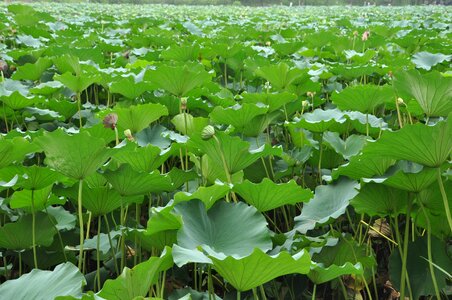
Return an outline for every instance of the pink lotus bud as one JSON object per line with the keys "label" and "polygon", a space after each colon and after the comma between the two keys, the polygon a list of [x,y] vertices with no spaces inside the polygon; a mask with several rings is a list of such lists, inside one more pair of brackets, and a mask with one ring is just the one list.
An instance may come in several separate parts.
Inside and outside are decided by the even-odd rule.
{"label": "pink lotus bud", "polygon": [[367,41],[370,35],[370,33],[367,29],[363,34],[362,36],[362,40],[363,42]]}
{"label": "pink lotus bud", "polygon": [[104,117],[103,122],[104,128],[106,128],[115,129],[117,121],[118,121],[118,115],[115,113],[110,113]]}

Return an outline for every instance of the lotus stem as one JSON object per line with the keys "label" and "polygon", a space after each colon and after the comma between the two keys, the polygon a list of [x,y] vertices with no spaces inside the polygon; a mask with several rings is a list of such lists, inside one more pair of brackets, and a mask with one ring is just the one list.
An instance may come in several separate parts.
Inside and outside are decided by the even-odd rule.
{"label": "lotus stem", "polygon": [[267,300],[266,293],[265,295],[265,290],[263,285],[260,285],[260,293],[263,300]]}
{"label": "lotus stem", "polygon": [[110,248],[111,250],[114,263],[116,275],[119,276],[119,269],[117,263],[116,256],[116,252],[114,246],[113,248],[113,244],[110,232],[112,232],[111,231],[108,219],[106,215],[103,215],[106,224],[107,230],[107,235],[109,242]]}
{"label": "lotus stem", "polygon": [[97,283],[98,287],[98,291],[102,290],[101,289],[100,269],[100,242],[101,224],[101,216],[98,216],[98,223],[97,234],[96,253],[96,268],[97,266],[96,273]]}
{"label": "lotus stem", "polygon": [[83,179],[79,179],[78,200],[78,214],[80,231],[79,236],[79,244],[80,242],[79,249],[79,254],[78,267],[81,273],[82,271],[83,273],[83,254],[84,234],[84,225],[83,221],[82,202],[83,181]]}
{"label": "lotus stem", "polygon": [[318,170],[319,180],[319,184],[322,185],[322,181],[321,166],[323,150],[322,144],[323,140],[323,133],[320,134],[319,149],[319,155]]}
{"label": "lotus stem", "polygon": [[236,299],[239,300],[241,299],[241,293],[238,289],[237,292],[237,294]]}
{"label": "lotus stem", "polygon": [[78,107],[79,121],[79,129],[83,128],[82,127],[82,123],[81,108],[81,94],[79,91],[77,94],[77,103]]}
{"label": "lotus stem", "polygon": [[166,271],[167,270],[163,271],[163,275],[161,281],[160,296],[163,300],[164,296],[165,285],[166,277]]}
{"label": "lotus stem", "polygon": [[411,218],[411,212],[412,202],[411,195],[409,195],[406,217],[405,229],[403,247],[403,252],[402,263],[401,276],[400,299],[405,299],[405,291],[406,283],[407,277],[406,279],[407,269],[406,271],[407,263],[408,248],[409,238],[409,232],[410,226],[409,226]]}
{"label": "lotus stem", "polygon": [[[222,149],[221,144],[217,137],[215,135],[211,136],[213,137],[219,149],[219,152],[223,163],[223,167],[226,175],[227,180],[229,184],[232,184],[232,181],[230,172],[225,158],[224,153]],[[237,203],[238,201],[236,196],[234,192],[231,192],[232,197],[234,201],[235,202]]]}
{"label": "lotus stem", "polygon": [[208,276],[207,281],[208,279],[207,285],[208,283],[208,290],[209,300],[212,300],[213,298],[214,293],[212,277],[211,270],[211,265],[208,265],[207,269],[208,271]]}
{"label": "lotus stem", "polygon": [[34,200],[34,189],[32,189],[31,191],[31,195],[32,213],[32,244],[33,254],[34,266],[37,270],[38,268],[37,256],[36,249],[36,216]]}
{"label": "lotus stem", "polygon": [[426,219],[427,225],[427,245],[429,268],[431,275],[434,288],[437,299],[440,300],[441,298],[440,293],[437,282],[436,277],[433,266],[433,261],[431,245],[431,226],[429,217],[421,201],[419,201],[419,204],[421,208]]}
{"label": "lotus stem", "polygon": [[444,186],[442,180],[441,173],[441,169],[439,168],[437,168],[437,179],[442,197],[444,206],[445,208],[446,215],[450,230],[452,233],[452,219],[448,202],[447,194],[446,194]]}
{"label": "lotus stem", "polygon": [[316,292],[317,284],[314,284],[312,295],[311,299],[314,300],[316,299]]}

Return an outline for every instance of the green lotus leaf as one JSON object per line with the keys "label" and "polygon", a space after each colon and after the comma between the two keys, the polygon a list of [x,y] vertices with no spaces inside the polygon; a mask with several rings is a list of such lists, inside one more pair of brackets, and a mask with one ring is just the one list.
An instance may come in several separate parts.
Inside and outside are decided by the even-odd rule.
{"label": "green lotus leaf", "polygon": [[280,276],[291,274],[306,274],[310,271],[311,261],[309,254],[303,250],[292,256],[287,252],[281,252],[275,255],[269,255],[257,248],[249,255],[242,258],[235,258],[231,256],[217,258],[213,256],[210,257],[213,263],[213,268],[230,284],[239,291],[246,291],[255,288],[268,282]]}
{"label": "green lotus leaf", "polygon": [[53,271],[45,271],[37,269],[32,270],[31,272],[23,275],[17,279],[9,280],[1,285],[0,286],[0,297],[3,299],[33,299],[52,300],[59,296],[67,296],[80,297],[82,294],[82,288],[87,283],[83,275],[76,266],[69,262],[56,266]]}
{"label": "green lotus leaf", "polygon": [[445,61],[449,61],[452,59],[452,55],[446,55],[442,53],[431,53],[426,51],[422,51],[417,53],[413,56],[412,61],[416,66],[417,68],[421,68],[430,71],[432,67],[436,65]]}
{"label": "green lotus leaf", "polygon": [[176,130],[185,135],[191,136],[196,133],[200,134],[205,126],[209,125],[209,119],[202,117],[193,117],[193,115],[186,113],[182,113],[175,116],[171,121],[174,126],[175,126]]}
{"label": "green lotus leaf", "polygon": [[36,139],[36,143],[43,149],[46,156],[45,163],[50,167],[68,177],[79,179],[83,179],[92,174],[104,163],[113,152],[113,150],[106,147],[103,139],[93,137],[88,133],[83,131],[72,135],[68,134],[61,130],[57,130],[50,133],[46,133]]}
{"label": "green lotus leaf", "polygon": [[185,46],[177,45],[172,45],[167,49],[161,52],[160,56],[165,60],[170,60],[183,62],[190,61],[195,61],[198,59],[200,51],[200,47],[197,45],[189,45]]}
{"label": "green lotus leaf", "polygon": [[266,114],[268,110],[267,106],[260,104],[249,104],[245,103],[241,105],[238,104],[228,108],[225,108],[218,106],[210,113],[210,118],[214,123],[221,124],[231,125],[239,132],[243,132],[248,125],[253,122],[253,121],[257,116]]}
{"label": "green lotus leaf", "polygon": [[277,90],[283,90],[288,87],[298,79],[302,77],[305,73],[301,69],[295,68],[291,68],[285,63],[279,63],[278,65],[274,65],[259,67],[255,72],[256,75],[265,79],[270,82],[273,88]]}
{"label": "green lotus leaf", "polygon": [[49,67],[53,65],[52,60],[48,58],[44,57],[40,57],[36,62],[32,64],[30,63],[24,64],[26,65],[21,66],[16,70],[12,76],[12,79],[17,80],[29,80],[36,81],[40,79],[42,75]]}
{"label": "green lotus leaf", "polygon": [[270,113],[279,109],[285,105],[294,101],[298,98],[295,94],[287,92],[283,92],[281,93],[242,93],[241,95],[243,103],[253,103],[255,104],[262,103],[268,106],[268,112]]}
{"label": "green lotus leaf", "polygon": [[160,117],[168,115],[168,111],[166,107],[160,104],[147,103],[135,106],[130,106],[127,108],[115,108],[114,111],[118,116],[118,120],[117,124],[119,129],[123,130],[130,129],[133,133],[137,133],[146,128],[153,122],[159,119]]}
{"label": "green lotus leaf", "polygon": [[76,93],[80,93],[79,94],[91,85],[99,81],[99,77],[95,76],[89,76],[85,74],[77,75],[75,76],[70,73],[71,72],[67,72],[63,74],[57,74],[54,76],[54,80],[56,80],[62,83],[67,87]]}
{"label": "green lotus leaf", "polygon": [[256,184],[246,180],[240,184],[235,184],[233,190],[237,193],[250,205],[254,206],[258,211],[263,212],[277,208],[286,205],[293,205],[297,203],[309,201],[313,195],[309,189],[303,189],[293,180],[286,183],[278,184],[267,178],[264,178],[261,183]]}
{"label": "green lotus leaf", "polygon": [[125,77],[127,78],[122,78],[116,81],[113,81],[110,85],[110,93],[116,93],[120,94],[129,99],[136,99],[145,92],[151,90],[149,83],[143,82],[144,81],[138,82],[135,81],[134,77]]}
{"label": "green lotus leaf", "polygon": [[182,170],[178,168],[174,167],[167,174],[171,179],[171,180],[173,187],[172,191],[179,189],[180,187],[186,183],[189,184],[190,181],[194,181],[198,179],[199,179],[198,173],[194,169],[186,170]]}
{"label": "green lotus leaf", "polygon": [[150,173],[146,172],[139,172],[135,170],[128,164],[122,164],[117,170],[108,170],[104,172],[104,175],[107,180],[121,196],[130,196],[141,195],[149,193],[157,193],[170,190],[172,189],[172,185],[170,177],[166,175],[161,175],[156,171]]}
{"label": "green lotus leaf", "polygon": [[53,57],[53,62],[61,74],[68,73],[74,74],[78,76],[80,75],[82,71],[80,63],[80,60],[78,56],[69,54],[68,55],[67,53],[60,56],[57,56]]}
{"label": "green lotus leaf", "polygon": [[118,151],[111,157],[115,160],[121,163],[125,163],[130,165],[135,171],[142,172],[150,172],[156,169],[164,163],[174,152],[175,147],[174,146],[165,150],[161,150],[160,148],[153,145],[149,144],[143,147],[140,147],[133,143],[128,142],[124,147],[118,148]]}
{"label": "green lotus leaf", "polygon": [[[32,215],[25,215],[16,222],[6,224],[0,228],[0,248],[15,250],[31,249],[33,244],[32,237]],[[54,236],[57,232],[52,222],[47,214],[40,212],[36,212],[36,245],[45,246],[49,246],[53,243]]]}
{"label": "green lotus leaf", "polygon": [[176,204],[194,199],[198,199],[202,201],[207,209],[209,209],[219,200],[223,198],[228,194],[231,189],[230,186],[218,181],[213,185],[205,187],[201,186],[196,191],[192,193],[184,192],[179,192],[174,195],[174,204]]}
{"label": "green lotus leaf", "polygon": [[365,182],[369,182],[371,181],[384,184],[392,187],[412,192],[419,192],[430,186],[434,182],[437,180],[437,170],[433,168],[424,167],[421,165],[407,161],[399,161],[396,165],[388,169],[388,170],[383,176],[367,179],[369,178],[364,179]]}
{"label": "green lotus leaf", "polygon": [[393,132],[385,131],[380,138],[376,142],[370,143],[363,149],[363,154],[369,155],[386,157],[401,160],[406,160],[418,163],[430,167],[440,167],[448,158],[452,150],[452,116],[446,120],[439,122],[433,126],[429,126],[419,123],[412,125],[408,125],[397,131]]}
{"label": "green lotus leaf", "polygon": [[11,198],[10,203],[11,208],[15,209],[20,208],[29,208],[31,209],[34,205],[34,210],[37,211],[44,209],[50,205],[59,204],[65,204],[66,200],[58,198],[51,194],[53,184],[41,189],[31,190],[26,190],[26,189],[14,192]]}
{"label": "green lotus leaf", "polygon": [[350,202],[358,193],[359,185],[357,182],[343,179],[339,181],[334,185],[318,186],[315,190],[314,198],[304,205],[301,214],[295,217],[295,225],[294,229],[299,232],[304,234],[309,230],[314,229],[317,224],[324,224],[328,222],[332,219],[336,219],[344,213]]}
{"label": "green lotus leaf", "polygon": [[357,111],[364,113],[374,113],[376,108],[386,103],[394,101],[395,95],[392,87],[388,85],[384,86],[362,85],[358,85],[345,88],[342,92],[332,94],[332,101],[339,109]]}
{"label": "green lotus leaf", "polygon": [[343,113],[347,119],[347,123],[351,125],[357,132],[364,134],[368,134],[374,136],[378,136],[382,130],[388,130],[388,124],[382,119],[370,114],[364,114],[360,112],[356,111],[348,111]]}
{"label": "green lotus leaf", "polygon": [[350,135],[345,141],[340,138],[339,133],[335,132],[324,132],[323,137],[323,141],[336,151],[338,153],[342,155],[346,159],[350,159],[350,157],[355,156],[360,153],[360,152],[366,143],[367,139],[365,136],[357,135]]}
{"label": "green lotus leaf", "polygon": [[55,93],[59,91],[64,86],[61,82],[57,81],[49,81],[38,84],[37,86],[30,88],[29,92],[33,94],[46,95],[50,95]]}
{"label": "green lotus leaf", "polygon": [[358,213],[364,213],[370,216],[381,216],[379,217],[391,216],[395,217],[406,212],[409,194],[406,191],[376,183],[370,183],[365,185],[360,190],[359,194],[352,199],[350,203]]}
{"label": "green lotus leaf", "polygon": [[216,132],[215,136],[219,142],[219,146],[215,139],[204,140],[198,135],[192,136],[188,142],[189,147],[200,150],[208,156],[212,163],[222,168],[223,168],[223,161],[221,155],[224,154],[224,156],[228,170],[231,174],[236,173],[250,165],[257,160],[268,155],[274,155],[281,156],[281,148],[273,148],[266,145],[254,150],[250,150],[250,144],[242,140],[238,137],[232,137],[222,132]]}
{"label": "green lotus leaf", "polygon": [[164,250],[166,246],[171,246],[177,242],[177,230],[172,230],[160,231],[151,235],[146,234],[146,231],[142,229],[131,229],[129,228],[127,232],[127,239],[135,243],[139,243],[141,247],[145,250],[150,252],[156,249],[160,251]]}
{"label": "green lotus leaf", "polygon": [[44,99],[39,96],[34,95],[36,96],[30,95],[32,96],[26,96],[22,94],[18,91],[14,91],[8,95],[0,96],[0,100],[6,105],[12,109],[15,110],[19,110],[23,109],[27,107],[31,107],[38,103],[42,102],[43,100]]}
{"label": "green lotus leaf", "polygon": [[306,129],[313,132],[322,132],[326,131],[335,126],[342,124],[346,122],[346,118],[342,112],[336,109],[323,110],[321,109],[317,109],[312,112],[303,114],[301,118],[295,118],[294,120],[297,127]]}
{"label": "green lotus leaf", "polygon": [[158,147],[163,150],[168,148],[171,144],[171,141],[168,136],[163,135],[168,129],[162,126],[157,124],[146,128],[143,130],[137,133],[135,137],[138,145],[142,147],[147,146],[145,145],[151,144]]}
{"label": "green lotus leaf", "polygon": [[[409,242],[408,247],[407,265],[406,270],[409,275],[409,279],[414,299],[419,299],[423,296],[430,296],[435,295],[435,293],[428,261],[424,258],[428,258],[427,245],[427,235],[423,237],[419,237],[413,242]],[[445,242],[432,237],[431,242],[433,263],[445,270],[452,270],[452,261],[448,252]],[[389,272],[391,280],[397,290],[400,286],[401,268],[401,261],[399,251],[393,251],[389,259]],[[448,284],[448,280],[447,275],[442,272],[438,269],[434,267],[434,272],[438,286],[440,291],[446,288]]]}
{"label": "green lotus leaf", "polygon": [[173,261],[171,252],[171,248],[166,248],[163,254],[159,257],[151,257],[146,261],[136,265],[130,270],[127,266],[118,278],[111,280],[112,279],[106,281],[102,289],[98,294],[100,297],[111,300],[132,300],[138,297],[145,297],[148,293],[152,285],[156,284],[159,278],[160,272],[167,270],[173,266]]}
{"label": "green lotus leaf", "polygon": [[349,162],[336,168],[332,170],[332,178],[335,180],[341,176],[346,176],[353,179],[359,180],[362,178],[369,178],[375,175],[381,176],[386,172],[388,168],[396,163],[396,160],[386,157],[367,155],[361,154],[350,158]]}
{"label": "green lotus leaf", "polygon": [[59,179],[61,175],[54,171],[48,168],[42,167],[35,165],[32,166],[23,168],[21,177],[19,178],[18,185],[25,189],[32,190],[38,190],[47,187],[55,182]]}
{"label": "green lotus leaf", "polygon": [[21,162],[26,154],[31,153],[38,151],[38,149],[35,144],[31,143],[26,139],[21,137],[15,137],[11,139],[7,139],[0,135],[0,168],[6,167],[15,162]]}
{"label": "green lotus leaf", "polygon": [[318,284],[326,282],[342,275],[349,274],[360,275],[364,276],[365,270],[369,271],[376,265],[376,261],[374,255],[369,253],[366,245],[360,245],[352,239],[343,235],[339,240],[337,244],[324,246],[320,252],[313,254],[312,259],[315,264],[312,268],[308,276],[314,283]]}
{"label": "green lotus leaf", "polygon": [[155,70],[150,70],[145,76],[145,80],[149,80],[154,88],[162,89],[178,97],[186,96],[193,89],[211,80],[211,76],[201,65],[170,67],[172,66],[161,65]]}
{"label": "green lotus leaf", "polygon": [[94,215],[92,216],[97,216],[104,215],[111,212],[120,207],[123,202],[121,197],[117,191],[113,189],[106,187],[90,187],[87,185],[85,185],[82,190],[83,200],[82,206]]}
{"label": "green lotus leaf", "polygon": [[[270,250],[272,245],[266,220],[255,208],[242,203],[233,203],[219,202],[207,211],[203,203],[198,200],[191,200],[191,201],[180,203],[175,206],[176,213],[182,216],[183,224],[178,232],[177,239],[177,245],[197,257],[204,254],[198,250],[198,247],[209,248],[211,257],[215,253],[223,255],[238,257],[244,257],[249,255],[257,248],[266,251]],[[190,261],[184,256],[177,256],[174,254],[176,264],[180,266]],[[247,231],[242,229],[247,227]]]}
{"label": "green lotus leaf", "polygon": [[61,206],[51,207],[53,206],[46,208],[46,212],[55,219],[56,223],[55,226],[59,231],[66,230],[68,231],[74,229],[76,226],[76,220],[77,220],[76,216],[72,214]]}
{"label": "green lotus leaf", "polygon": [[414,99],[418,102],[424,112],[428,117],[433,116],[442,116],[446,117],[452,110],[452,78],[448,77],[444,77],[439,73],[435,71],[429,72],[428,74],[422,75],[416,70],[409,70],[411,71],[401,72],[395,75],[393,84],[400,97],[407,101]]}
{"label": "green lotus leaf", "polygon": [[165,207],[159,208],[152,208],[147,224],[147,228],[145,234],[147,236],[156,234],[157,233],[170,230],[176,230],[180,228],[183,224],[181,216],[175,213],[173,209],[173,205]]}

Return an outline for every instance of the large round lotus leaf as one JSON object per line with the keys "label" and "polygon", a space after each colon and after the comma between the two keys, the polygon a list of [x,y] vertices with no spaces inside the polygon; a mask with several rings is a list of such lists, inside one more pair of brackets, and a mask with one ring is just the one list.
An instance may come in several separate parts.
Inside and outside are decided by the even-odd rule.
{"label": "large round lotus leaf", "polygon": [[69,296],[80,297],[82,293],[82,288],[86,283],[85,279],[76,266],[68,262],[60,265],[57,265],[53,271],[44,271],[36,269],[33,270],[29,273],[23,275],[17,279],[9,280],[1,285],[0,286],[0,299],[33,299],[52,300],[59,296]]}
{"label": "large round lotus leaf", "polygon": [[302,77],[306,73],[300,69],[296,68],[291,68],[285,63],[279,63],[281,64],[261,67],[256,70],[255,72],[257,76],[264,78],[269,81],[273,88],[277,90],[283,90],[288,87],[298,79]]}
{"label": "large round lotus leaf", "polygon": [[67,72],[63,74],[57,74],[54,76],[54,80],[60,81],[62,83],[67,87],[73,91],[77,93],[81,93],[83,91],[91,85],[100,80],[100,77],[86,74],[82,74],[74,75],[69,72]]}
{"label": "large round lotus leaf", "polygon": [[34,165],[29,167],[23,167],[23,175],[19,178],[18,185],[25,189],[32,190],[36,190],[41,189],[50,185],[57,181],[61,175],[54,171],[48,168],[42,167],[36,166],[38,165]]}
{"label": "large round lotus leaf", "polygon": [[397,216],[406,212],[406,209],[409,195],[406,191],[375,183],[370,183],[361,188],[360,192],[351,202],[352,205],[358,213],[364,213],[370,216]]}
{"label": "large round lotus leaf", "polygon": [[14,192],[11,198],[10,203],[10,207],[14,209],[21,208],[27,208],[31,209],[34,205],[34,210],[37,211],[44,209],[50,205],[59,204],[63,204],[67,201],[64,199],[60,199],[51,194],[52,189],[52,185],[48,186],[38,190],[29,190],[25,189],[18,191]]}
{"label": "large round lotus leaf", "polygon": [[170,66],[162,65],[155,70],[149,70],[145,76],[145,80],[149,80],[154,88],[158,89],[162,89],[178,97],[184,96],[193,89],[211,80],[211,75],[201,65],[179,66],[174,67]]}
{"label": "large round lotus leaf", "polygon": [[385,157],[377,156],[366,155],[360,154],[360,155],[352,157],[348,163],[342,165],[337,168],[332,170],[332,178],[335,180],[341,176],[347,176],[353,179],[358,180],[362,178],[371,177],[375,175],[383,175],[390,166],[397,162],[393,159]]}
{"label": "large round lotus leaf", "polygon": [[166,248],[162,255],[159,257],[151,257],[146,261],[136,265],[131,269],[126,267],[118,278],[107,280],[98,295],[103,298],[111,300],[132,300],[138,297],[145,297],[148,293],[152,285],[154,285],[158,281],[160,273],[167,270],[173,266],[173,262],[170,248]]}
{"label": "large round lotus leaf", "polygon": [[312,193],[310,190],[301,188],[294,180],[284,183],[278,184],[267,178],[264,178],[261,183],[256,184],[246,180],[242,183],[236,184],[233,189],[237,193],[249,204],[255,207],[259,211],[263,212],[285,205],[293,205],[297,203],[309,201],[312,197]]}
{"label": "large round lotus leaf", "polygon": [[218,124],[232,125],[238,132],[243,132],[249,123],[253,122],[253,119],[260,115],[266,114],[268,110],[268,106],[261,104],[253,104],[245,103],[241,105],[237,104],[231,107],[225,108],[218,106],[210,113],[210,117],[212,121]]}
{"label": "large round lotus leaf", "polygon": [[45,161],[48,166],[69,177],[77,179],[83,179],[95,172],[109,157],[113,150],[106,147],[104,140],[93,137],[88,132],[81,132],[77,134],[69,135],[61,130],[57,130],[50,133],[46,133],[42,136],[36,139],[36,143],[44,150],[46,157]]}
{"label": "large round lotus leaf", "polygon": [[272,245],[269,232],[265,218],[253,207],[249,206],[244,203],[233,203],[219,202],[207,211],[203,203],[198,200],[192,200],[190,201],[181,203],[175,206],[176,213],[182,216],[183,225],[178,233],[177,244],[181,247],[194,252],[199,252],[197,247],[208,247],[213,251],[217,253],[222,253],[227,256],[242,257],[250,255],[256,247],[266,252],[271,249]]}
{"label": "large round lotus leaf", "polygon": [[182,224],[181,216],[175,213],[172,206],[168,206],[166,207],[156,208],[152,208],[147,224],[147,228],[145,232],[146,235],[151,235],[155,234],[159,232],[170,230],[175,230],[180,228]]}
{"label": "large round lotus leaf", "polygon": [[160,117],[168,115],[168,111],[166,107],[160,104],[148,103],[135,106],[130,106],[126,108],[115,108],[114,111],[118,117],[117,126],[118,124],[119,129],[123,130],[130,129],[133,133],[137,133],[146,128],[153,122],[159,119]]}
{"label": "large round lotus leaf", "polygon": [[436,65],[445,61],[448,61],[452,59],[452,55],[446,55],[442,53],[432,53],[425,51],[424,51],[416,53],[417,54],[413,55],[412,62],[415,63],[417,68],[421,68],[430,71],[432,67]]}
{"label": "large round lotus leaf", "polygon": [[127,78],[122,78],[117,81],[112,82],[110,86],[110,93],[116,93],[120,94],[129,99],[135,99],[145,92],[150,90],[150,84],[142,81],[140,82],[135,82],[134,77],[125,77]]}
{"label": "large round lotus leaf", "polygon": [[[408,246],[407,271],[414,299],[419,299],[423,296],[435,295],[435,292],[429,267],[427,245],[427,233],[422,237],[418,237],[415,242],[409,242]],[[432,262],[437,266],[449,272],[452,270],[452,261],[448,252],[448,244],[433,237],[431,241],[432,253]],[[399,251],[393,251],[389,260],[389,272],[391,281],[396,289],[400,288],[401,269],[402,265]],[[446,289],[450,278],[435,266],[433,267],[439,290]]]}
{"label": "large round lotus leaf", "polygon": [[242,258],[235,258],[230,256],[226,257],[217,258],[213,256],[210,257],[213,263],[213,268],[229,283],[235,288],[240,291],[246,291],[264,284],[277,277],[289,274],[306,274],[310,271],[311,262],[309,254],[304,249],[292,256],[287,252],[281,252],[275,255],[268,255],[260,249],[256,249],[249,255]]}
{"label": "large round lotus leaf", "polygon": [[164,191],[172,190],[172,185],[170,177],[166,175],[161,175],[158,171],[150,172],[152,173],[135,171],[129,164],[122,164],[118,169],[105,171],[104,175],[107,180],[120,195],[125,196],[143,195],[149,193],[158,193]]}
{"label": "large round lotus leaf", "polygon": [[209,120],[208,118],[200,117],[193,117],[193,115],[186,113],[182,113],[177,115],[171,120],[177,131],[185,135],[191,136],[195,133],[201,133],[204,127],[208,125],[209,124]]}
{"label": "large round lotus leaf", "polygon": [[35,63],[31,64],[32,63],[27,63],[24,65],[19,67],[14,73],[12,77],[12,79],[17,80],[28,80],[35,81],[39,80],[44,72],[45,71],[51,66],[52,66],[52,60],[48,58],[44,57],[40,57]]}
{"label": "large round lotus leaf", "polygon": [[411,99],[415,99],[420,105],[427,116],[447,116],[452,110],[452,78],[444,77],[435,71],[429,72],[428,74],[422,75],[416,70],[412,70],[395,74],[394,86],[399,96],[408,101]]}
{"label": "large round lotus leaf", "polygon": [[[19,221],[6,224],[0,228],[0,248],[4,248],[14,250],[22,250],[31,248],[33,244],[32,237],[32,215],[24,215]],[[54,236],[57,232],[52,222],[47,214],[38,212],[36,214],[36,245],[49,246],[52,244]]]}
{"label": "large round lotus leaf", "polygon": [[324,224],[328,222],[332,219],[336,219],[344,213],[350,202],[350,200],[358,194],[359,183],[346,179],[338,181],[335,185],[321,185],[316,188],[314,198],[304,205],[301,214],[295,217],[295,230],[305,234],[308,230],[314,229],[317,224]]}
{"label": "large round lotus leaf", "polygon": [[345,88],[345,89],[338,93],[334,93],[332,96],[332,101],[339,109],[343,110],[347,110],[358,111],[364,113],[372,113],[379,106],[385,103],[389,102],[394,101],[394,92],[392,87],[387,85],[385,86],[363,85],[358,85]]}
{"label": "large round lotus leaf", "polygon": [[190,138],[188,145],[194,149],[198,149],[207,155],[213,163],[223,169],[223,161],[221,155],[223,153],[229,173],[233,174],[249,166],[257,160],[268,155],[272,155],[281,156],[281,148],[273,148],[267,145],[261,147],[255,150],[250,150],[250,144],[242,140],[238,137],[232,137],[222,132],[216,132],[215,136],[218,140],[221,147],[218,144],[214,138],[207,140],[203,140],[200,136],[196,135]]}
{"label": "large round lotus leaf", "polygon": [[393,132],[385,131],[380,139],[375,142],[369,144],[363,149],[363,153],[369,155],[386,157],[401,160],[406,160],[411,161],[431,167],[438,167],[448,159],[452,150],[452,114],[447,120],[439,122],[433,126],[429,126],[419,123],[412,125],[407,125],[398,131]]}
{"label": "large round lotus leaf", "polygon": [[121,196],[119,194],[116,190],[106,187],[90,187],[87,185],[85,185],[82,190],[83,196],[83,207],[84,207],[94,215],[92,216],[104,215],[108,213],[113,211],[121,206],[122,202]]}

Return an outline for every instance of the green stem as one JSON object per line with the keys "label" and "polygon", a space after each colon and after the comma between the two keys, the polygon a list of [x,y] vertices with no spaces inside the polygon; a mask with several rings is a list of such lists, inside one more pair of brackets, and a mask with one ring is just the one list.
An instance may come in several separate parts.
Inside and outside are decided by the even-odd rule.
{"label": "green stem", "polygon": [[[222,149],[221,144],[218,138],[214,135],[213,136],[213,137],[219,149],[219,152],[223,163],[223,167],[226,175],[227,180],[229,184],[232,184],[232,181],[230,172],[225,158],[224,153]],[[238,202],[238,201],[234,192],[231,192],[232,197],[234,201],[234,202]]]}
{"label": "green stem", "polygon": [[446,215],[450,230],[452,233],[452,219],[448,202],[447,194],[446,194],[444,186],[442,180],[441,173],[441,169],[439,168],[437,168],[437,179],[442,197],[443,201],[443,204],[445,208]]}
{"label": "green stem", "polygon": [[84,234],[84,225],[83,221],[82,202],[82,201],[83,179],[79,179],[78,200],[78,214],[80,231],[79,236],[79,254],[78,267],[81,272],[83,271],[83,254]]}
{"label": "green stem", "polygon": [[314,300],[316,299],[316,292],[317,284],[314,284],[313,291],[311,299]]}
{"label": "green stem", "polygon": [[407,264],[408,247],[409,239],[409,231],[410,225],[409,227],[411,216],[411,212],[412,200],[410,194],[409,196],[407,208],[406,218],[405,229],[404,237],[403,250],[402,264],[401,275],[401,285],[400,292],[401,296],[400,299],[405,299],[406,274],[407,272],[406,268]]}
{"label": "green stem", "polygon": [[97,269],[96,270],[96,275],[97,279],[98,291],[102,290],[101,289],[100,269],[100,243],[101,225],[101,216],[98,216],[98,223],[97,234],[96,253],[96,265]]}
{"label": "green stem", "polygon": [[421,208],[426,219],[427,227],[427,240],[429,267],[436,296],[438,300],[442,299],[441,298],[435,274],[433,264],[432,250],[431,243],[431,226],[429,217],[421,201],[418,202]]}
{"label": "green stem", "polygon": [[38,269],[37,255],[36,250],[36,216],[34,200],[34,189],[31,190],[31,194],[32,214],[32,246],[33,252],[34,268]]}
{"label": "green stem", "polygon": [[119,275],[119,269],[117,263],[116,256],[116,252],[114,247],[113,244],[111,236],[111,231],[108,219],[106,215],[103,215],[106,224],[107,230],[107,235],[109,242],[110,247],[112,254],[112,256],[114,263],[116,274],[118,277]]}
{"label": "green stem", "polygon": [[163,271],[163,274],[161,282],[160,295],[160,296],[163,300],[165,287],[166,275],[166,271],[167,270]]}
{"label": "green stem", "polygon": [[267,300],[266,293],[265,295],[265,290],[263,285],[260,285],[259,290],[260,288],[260,293],[263,300]]}
{"label": "green stem", "polygon": [[22,256],[21,252],[18,253],[19,257],[19,278],[22,274]]}
{"label": "green stem", "polygon": [[213,284],[211,270],[211,265],[208,265],[208,279],[207,277],[208,283],[208,290],[209,300],[212,300],[213,298],[214,292],[213,288]]}
{"label": "green stem", "polygon": [[239,300],[241,299],[241,294],[239,290],[237,290],[237,294],[236,299]]}
{"label": "green stem", "polygon": [[81,108],[81,93],[77,93],[77,102],[78,106],[79,122],[79,129],[83,128],[82,127],[82,123]]}
{"label": "green stem", "polygon": [[318,171],[319,181],[320,185],[322,185],[322,181],[321,166],[323,150],[322,144],[323,140],[323,134],[322,132],[320,136],[319,147],[319,154]]}

